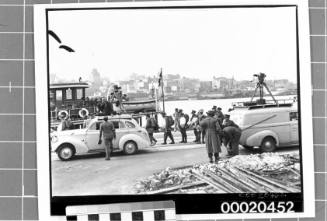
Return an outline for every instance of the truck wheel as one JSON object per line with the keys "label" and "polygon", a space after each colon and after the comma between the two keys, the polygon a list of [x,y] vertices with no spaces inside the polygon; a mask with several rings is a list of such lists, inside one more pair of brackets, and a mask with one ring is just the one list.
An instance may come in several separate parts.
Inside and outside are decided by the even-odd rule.
{"label": "truck wheel", "polygon": [[136,153],[138,149],[137,144],[133,141],[127,141],[124,145],[124,153],[128,155],[131,155]]}
{"label": "truck wheel", "polygon": [[64,144],[58,149],[57,154],[60,160],[64,161],[68,161],[68,160],[72,159],[72,158],[75,154],[75,150],[73,145],[69,144]]}
{"label": "truck wheel", "polygon": [[272,137],[267,137],[265,138],[264,138],[261,144],[260,148],[262,152],[271,152],[275,151],[276,147],[276,142],[274,138]]}

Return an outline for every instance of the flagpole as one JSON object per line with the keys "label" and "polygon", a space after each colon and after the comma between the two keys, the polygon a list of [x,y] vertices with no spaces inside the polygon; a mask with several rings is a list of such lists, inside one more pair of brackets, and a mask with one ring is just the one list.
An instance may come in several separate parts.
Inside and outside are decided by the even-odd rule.
{"label": "flagpole", "polygon": [[165,112],[165,101],[164,88],[164,84],[162,72],[162,67],[160,72],[161,74],[161,85],[162,91],[163,105],[163,112]]}

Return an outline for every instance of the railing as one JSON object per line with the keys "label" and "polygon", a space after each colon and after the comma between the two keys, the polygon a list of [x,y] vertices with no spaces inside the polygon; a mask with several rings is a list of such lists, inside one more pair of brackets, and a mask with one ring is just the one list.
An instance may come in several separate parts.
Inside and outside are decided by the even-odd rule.
{"label": "railing", "polygon": [[290,99],[276,99],[277,103],[277,105],[274,100],[265,100],[265,103],[257,103],[256,101],[248,102],[236,102],[232,103],[233,107],[240,108],[245,107],[243,108],[247,108],[255,106],[272,106],[270,105],[281,106],[289,105],[297,101],[297,99],[293,98],[294,99],[288,98]]}

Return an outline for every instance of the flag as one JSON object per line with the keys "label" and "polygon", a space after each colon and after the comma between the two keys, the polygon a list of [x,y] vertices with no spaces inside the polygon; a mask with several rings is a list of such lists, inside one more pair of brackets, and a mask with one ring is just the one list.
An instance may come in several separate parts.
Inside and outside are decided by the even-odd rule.
{"label": "flag", "polygon": [[161,69],[159,74],[158,85],[159,87],[163,85],[163,78],[162,73],[162,69]]}

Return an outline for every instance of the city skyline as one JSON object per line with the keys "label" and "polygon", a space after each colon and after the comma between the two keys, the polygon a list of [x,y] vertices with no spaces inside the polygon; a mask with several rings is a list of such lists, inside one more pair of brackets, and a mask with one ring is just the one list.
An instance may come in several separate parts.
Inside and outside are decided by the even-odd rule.
{"label": "city skyline", "polygon": [[220,73],[229,78],[233,77],[240,80],[249,80],[254,73],[265,72],[271,80],[285,78],[293,82],[297,82],[296,51],[295,8],[235,9],[191,9],[183,11],[166,10],[154,11],[149,10],[129,11],[120,10],[114,11],[88,11],[88,16],[78,11],[55,11],[49,12],[49,29],[57,33],[65,44],[73,48],[76,52],[68,53],[63,50],[58,50],[58,46],[54,39],[49,38],[50,61],[50,73],[69,79],[86,78],[93,68],[97,69],[112,81],[123,80],[132,73],[145,74],[151,76],[157,75],[162,67],[164,74],[180,74],[192,78],[199,77],[203,80],[210,80],[214,75],[219,77]]}

